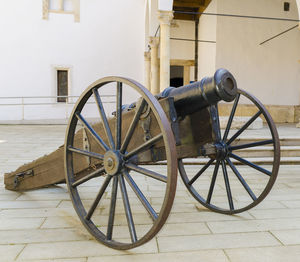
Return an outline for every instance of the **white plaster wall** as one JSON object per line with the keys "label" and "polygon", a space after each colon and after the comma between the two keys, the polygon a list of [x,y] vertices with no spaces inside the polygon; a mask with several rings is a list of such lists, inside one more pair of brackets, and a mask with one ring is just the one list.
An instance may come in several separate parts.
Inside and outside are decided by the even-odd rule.
{"label": "white plaster wall", "polygon": [[[217,24],[217,45],[216,68],[223,67],[229,69],[237,79],[238,84],[240,88],[245,89],[252,93],[257,97],[265,104],[288,105],[297,105],[300,103],[299,99],[300,71],[300,30],[295,29],[263,45],[258,45],[263,41],[293,26],[298,23],[292,22],[272,21],[252,19],[236,18],[218,17]],[[298,19],[298,12],[296,1],[288,1],[292,4],[290,12],[283,12],[283,0],[218,0],[218,13],[249,15]]]}
{"label": "white plaster wall", "polygon": [[[216,69],[216,43],[212,43],[198,42],[198,79],[202,79],[204,77],[213,75]],[[217,35],[217,16],[212,16],[202,15],[199,20],[199,40],[212,41],[216,41]],[[217,0],[212,0],[212,1],[205,11],[207,13],[217,13]]]}
{"label": "white plaster wall", "polygon": [[158,6],[159,10],[166,11],[171,11],[173,7],[173,0],[159,0]]}
{"label": "white plaster wall", "polygon": [[300,11],[300,0],[296,0],[296,1],[298,8],[298,14]]}
{"label": "white plaster wall", "polygon": [[159,26],[158,13],[158,0],[149,0],[149,19],[149,36],[155,36],[156,32],[157,32],[157,34],[157,36],[159,36],[159,32],[158,32],[157,31]]}
{"label": "white plaster wall", "polygon": [[[80,22],[75,24],[73,15],[57,14],[49,13],[49,20],[42,20],[42,1],[32,0],[23,1],[19,0],[0,1],[0,33],[1,37],[0,46],[0,97],[9,96],[49,96],[56,95],[56,88],[54,66],[65,66],[71,68],[71,83],[70,95],[80,95],[87,86],[99,78],[110,75],[127,76],[143,83],[144,75],[144,38],[145,34],[144,1],[138,0],[131,0],[121,1],[117,0],[103,1],[92,0],[80,2]],[[39,112],[35,107],[28,116],[34,118],[58,118],[64,116],[66,108],[62,105],[56,105]],[[13,111],[12,107],[1,110],[0,120],[20,118],[20,112]]]}
{"label": "white plaster wall", "polygon": [[145,51],[148,51],[149,48],[148,47],[149,38],[150,34],[150,22],[151,24],[150,17],[150,9],[151,7],[150,2],[152,1],[146,0],[145,1],[144,11],[145,13],[145,35],[144,37]]}

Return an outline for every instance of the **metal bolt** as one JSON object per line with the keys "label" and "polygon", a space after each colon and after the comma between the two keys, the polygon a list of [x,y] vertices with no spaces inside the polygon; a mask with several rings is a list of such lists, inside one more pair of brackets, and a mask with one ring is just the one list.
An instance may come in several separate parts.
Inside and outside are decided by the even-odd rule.
{"label": "metal bolt", "polygon": [[108,167],[112,167],[113,165],[113,159],[112,158],[108,158],[107,163]]}

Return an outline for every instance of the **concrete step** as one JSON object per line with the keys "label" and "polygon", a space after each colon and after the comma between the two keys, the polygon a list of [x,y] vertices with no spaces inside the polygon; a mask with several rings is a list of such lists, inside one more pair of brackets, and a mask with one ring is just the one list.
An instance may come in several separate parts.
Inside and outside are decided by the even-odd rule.
{"label": "concrete step", "polygon": [[[281,151],[281,159],[280,161],[282,165],[300,165],[300,136],[283,136],[280,137]],[[245,158],[249,161],[254,163],[258,165],[268,165],[272,164],[273,160],[273,153],[272,146],[267,145],[265,146],[261,146],[240,150],[233,151],[234,153],[243,158]],[[237,144],[245,144],[262,141],[270,139],[270,136],[255,136],[247,135],[249,136],[240,137],[233,142],[232,145]],[[190,158],[184,159],[184,164],[205,164],[208,162],[208,158],[203,158]],[[232,161],[237,164],[241,164],[237,161],[232,158]],[[159,163],[164,164],[164,161]]]}
{"label": "concrete step", "polygon": [[300,139],[299,137],[297,138],[280,138],[280,144],[283,146],[300,146]]}
{"label": "concrete step", "polygon": [[[273,162],[273,158],[271,157],[257,157],[249,158],[247,157],[246,159],[251,162],[258,165],[271,165]],[[184,164],[189,165],[203,165],[207,163],[208,162],[208,158],[187,158],[183,160]],[[300,157],[281,157],[280,161],[281,165],[299,165],[300,163]],[[234,159],[231,159],[233,163],[238,165],[241,164],[241,163]]]}
{"label": "concrete step", "polygon": [[[281,154],[281,164],[300,164],[300,136],[280,136]],[[260,163],[260,164],[264,163],[268,164],[272,161],[273,151],[271,146],[265,145],[267,146],[262,146],[235,151],[240,157],[247,158],[251,158],[253,163]],[[245,144],[250,143],[257,142],[270,139],[270,136],[247,136],[236,139],[233,144]]]}
{"label": "concrete step", "polygon": [[[300,137],[280,137],[280,145],[283,146],[300,146]],[[263,137],[243,137],[236,139],[236,142],[239,144],[249,143],[253,142],[257,142],[265,140],[269,140],[270,138],[270,136],[266,137],[262,136]]]}
{"label": "concrete step", "polygon": [[[253,158],[262,157],[272,157],[274,153],[273,152],[273,147],[269,146],[258,146],[260,147],[247,148],[249,149],[237,150],[233,152],[237,154],[241,157],[249,157]],[[300,157],[300,146],[281,146],[281,157]]]}

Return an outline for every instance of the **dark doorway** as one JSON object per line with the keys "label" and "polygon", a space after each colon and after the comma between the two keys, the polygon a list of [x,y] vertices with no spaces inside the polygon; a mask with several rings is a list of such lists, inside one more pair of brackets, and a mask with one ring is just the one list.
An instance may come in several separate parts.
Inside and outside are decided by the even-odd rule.
{"label": "dark doorway", "polygon": [[174,87],[178,87],[183,86],[184,78],[184,67],[182,66],[171,66],[170,69],[170,86]]}
{"label": "dark doorway", "polygon": [[68,70],[57,70],[57,102],[65,102],[67,101],[68,91]]}

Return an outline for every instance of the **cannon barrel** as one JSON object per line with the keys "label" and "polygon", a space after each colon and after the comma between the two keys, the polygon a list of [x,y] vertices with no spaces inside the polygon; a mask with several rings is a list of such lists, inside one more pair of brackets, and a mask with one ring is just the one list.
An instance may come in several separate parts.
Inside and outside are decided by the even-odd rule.
{"label": "cannon barrel", "polygon": [[222,100],[229,102],[234,100],[237,94],[237,86],[236,81],[232,74],[225,69],[218,69],[213,77],[204,77],[201,81],[197,82],[177,88],[168,88],[161,93],[160,96],[165,97],[170,97],[174,98],[174,102],[175,106],[178,116],[184,116],[198,111],[210,105],[216,104],[218,102]]}

